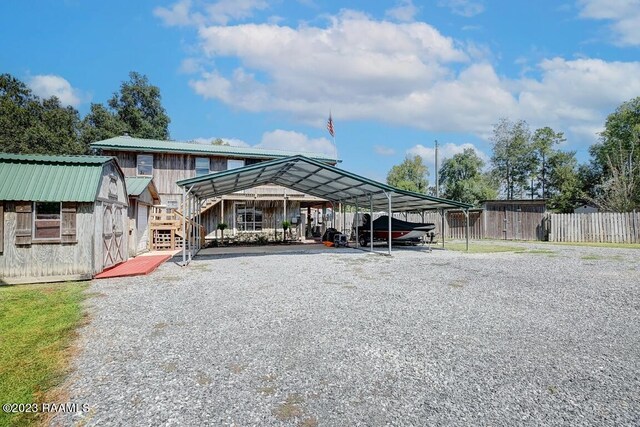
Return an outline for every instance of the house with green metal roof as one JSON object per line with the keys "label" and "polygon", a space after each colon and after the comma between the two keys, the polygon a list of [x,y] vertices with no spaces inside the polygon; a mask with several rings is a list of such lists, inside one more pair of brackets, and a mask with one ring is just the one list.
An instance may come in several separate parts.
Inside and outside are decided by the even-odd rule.
{"label": "house with green metal roof", "polygon": [[[91,147],[99,154],[115,157],[127,178],[153,178],[163,209],[182,211],[183,190],[175,183],[179,181],[268,161],[300,155],[334,166],[339,160],[322,153],[274,150],[251,147],[242,147],[134,138],[126,135],[92,143]],[[322,205],[326,200],[276,185],[258,185],[205,201],[197,208],[204,232],[208,235],[214,234],[219,223],[226,223],[230,230],[224,234],[238,237],[265,234],[272,237],[284,220],[300,225],[301,209]],[[151,249],[160,249],[155,240],[178,242],[180,237],[176,239],[169,236],[170,230],[162,229],[164,225],[160,224],[154,229],[154,218],[160,219],[160,208],[151,213]]]}
{"label": "house with green metal roof", "polygon": [[128,258],[128,244],[129,222],[127,214],[128,200],[124,175],[115,158],[107,156],[61,156],[21,155],[0,153],[0,283],[23,283],[45,281],[88,279],[105,269],[124,261]]}

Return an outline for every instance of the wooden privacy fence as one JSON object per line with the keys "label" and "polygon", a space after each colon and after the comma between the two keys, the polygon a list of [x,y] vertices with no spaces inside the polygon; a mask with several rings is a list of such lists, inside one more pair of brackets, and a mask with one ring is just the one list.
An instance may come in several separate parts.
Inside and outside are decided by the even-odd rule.
{"label": "wooden privacy fence", "polygon": [[549,242],[595,242],[618,243],[640,243],[640,213],[636,212],[628,213],[596,213],[574,214],[548,214],[547,218],[549,235]]}
{"label": "wooden privacy fence", "polygon": [[[552,242],[585,242],[640,243],[640,212],[626,213],[555,214],[542,212],[530,212],[511,209],[493,210],[474,209],[469,211],[469,239],[536,240],[548,240]],[[435,233],[451,239],[465,239],[465,218],[463,212],[458,210],[446,211],[443,233],[442,226],[442,216],[437,212],[425,212],[424,215],[412,213],[407,214],[399,213],[394,214],[395,218],[413,222],[430,222],[436,224]],[[349,212],[346,216],[346,229],[349,230],[353,223],[354,214]],[[387,214],[383,213],[374,213],[374,219]],[[338,221],[342,224],[342,216]]]}

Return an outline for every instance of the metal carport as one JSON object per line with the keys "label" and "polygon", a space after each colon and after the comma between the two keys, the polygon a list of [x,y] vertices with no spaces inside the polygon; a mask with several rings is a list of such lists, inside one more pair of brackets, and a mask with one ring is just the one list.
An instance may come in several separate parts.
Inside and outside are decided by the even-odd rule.
{"label": "metal carport", "polygon": [[[187,211],[185,216],[190,218],[204,200],[267,184],[277,185],[308,194],[332,202],[355,206],[357,214],[359,205],[367,204],[371,212],[375,210],[387,210],[389,219],[394,212],[423,212],[429,210],[441,210],[444,222],[444,209],[463,209],[466,219],[466,241],[468,250],[469,232],[469,219],[468,210],[473,206],[468,204],[407,191],[387,185],[310,158],[301,155],[297,155],[242,167],[179,181],[177,185],[183,188],[183,204]],[[391,220],[389,220],[389,236],[388,253],[391,254]],[[186,248],[183,252],[183,261],[186,262]],[[189,260],[193,248],[189,247]],[[371,251],[373,251],[373,239],[371,239]]]}

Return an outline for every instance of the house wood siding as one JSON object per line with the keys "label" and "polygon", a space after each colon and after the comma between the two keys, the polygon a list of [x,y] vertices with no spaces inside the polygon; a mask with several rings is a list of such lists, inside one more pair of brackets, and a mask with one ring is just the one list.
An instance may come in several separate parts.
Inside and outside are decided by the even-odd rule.
{"label": "house wood siding", "polygon": [[0,202],[0,253],[1,255],[4,251],[4,203]]}
{"label": "house wood siding", "polygon": [[4,253],[0,257],[0,283],[5,278],[36,278],[58,276],[74,276],[79,275],[89,278],[96,272],[92,258],[94,239],[94,211],[92,203],[78,203],[75,218],[77,243],[33,243],[29,245],[22,245],[8,244],[15,241],[19,213],[15,211],[20,202],[5,202],[4,239],[7,243]]}
{"label": "house wood siding", "polygon": [[[104,149],[103,154],[116,157],[118,162],[126,176],[137,176],[136,158],[138,154],[146,154],[153,155],[153,180],[161,199],[161,204],[166,204],[168,200],[181,200],[182,189],[176,185],[176,181],[194,177],[195,175],[195,157],[209,157],[207,156],[198,156],[187,154],[131,152],[108,151]],[[210,162],[213,166],[215,157],[213,157]],[[224,166],[226,170],[226,159],[225,160]]]}
{"label": "house wood siding", "polygon": [[210,158],[210,170],[214,172],[224,171],[227,170],[227,159],[228,158],[215,156]]}
{"label": "house wood siding", "polygon": [[112,156],[117,158],[117,161],[125,176],[137,176],[136,163],[137,153],[129,152],[114,151],[110,151],[104,150],[103,154],[107,156]]}
{"label": "house wood siding", "polygon": [[[226,235],[237,234],[237,229],[234,228],[235,220],[235,205],[238,203],[245,203],[262,210],[262,227],[263,231],[272,231],[275,229],[280,230],[284,219],[283,200],[272,200],[260,201],[224,200],[224,216],[221,212],[222,203],[219,203],[204,213],[201,218],[201,222],[208,234],[216,232],[217,225],[222,222],[226,223],[229,228],[225,231]],[[296,201],[287,201],[287,218],[289,221],[300,216],[300,202]]]}
{"label": "house wood siding", "polygon": [[[160,203],[165,205],[170,201],[181,203],[182,189],[176,185],[176,181],[195,177],[195,157],[208,157],[210,161],[210,170],[214,172],[227,170],[227,159],[245,160],[246,164],[253,164],[269,159],[243,159],[239,157],[230,157],[184,154],[178,153],[168,153],[128,152],[103,150],[103,154],[116,157],[121,168],[126,176],[137,176],[136,159],[138,154],[148,154],[154,157],[153,180],[161,199]],[[287,190],[279,186],[263,186],[247,190],[243,193],[254,194],[267,194],[275,196],[282,196],[286,193],[292,193],[292,190]]]}

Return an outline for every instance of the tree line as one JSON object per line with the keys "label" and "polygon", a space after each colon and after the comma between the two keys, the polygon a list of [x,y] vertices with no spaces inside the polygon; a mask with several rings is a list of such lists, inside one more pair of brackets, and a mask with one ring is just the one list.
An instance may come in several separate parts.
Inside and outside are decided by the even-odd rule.
{"label": "tree line", "polygon": [[[559,148],[566,139],[564,134],[546,126],[532,131],[525,120],[513,121],[504,117],[494,125],[491,139],[493,152],[488,166],[473,149],[469,148],[444,160],[439,170],[441,197],[478,205],[480,201],[500,198],[511,199],[547,199],[548,208],[558,212],[572,212],[577,205],[587,202],[599,207],[602,211],[627,212],[640,209],[640,96],[622,104],[608,116],[598,142],[589,148],[590,158],[587,163],[578,164],[575,151],[566,151]],[[435,195],[435,188],[429,186],[427,181],[428,169],[419,156],[409,156],[399,165],[393,166],[387,177],[388,184],[411,191]]]}
{"label": "tree line", "polygon": [[14,153],[47,154],[86,154],[90,152],[89,143],[125,134],[135,137],[165,140],[169,138],[168,126],[170,119],[161,103],[160,88],[150,84],[146,76],[136,72],[130,72],[128,81],[124,81],[106,104],[92,103],[89,111],[82,119],[76,108],[62,105],[57,97],[41,98],[34,94],[26,84],[10,74],[0,74],[0,146],[2,151]]}

